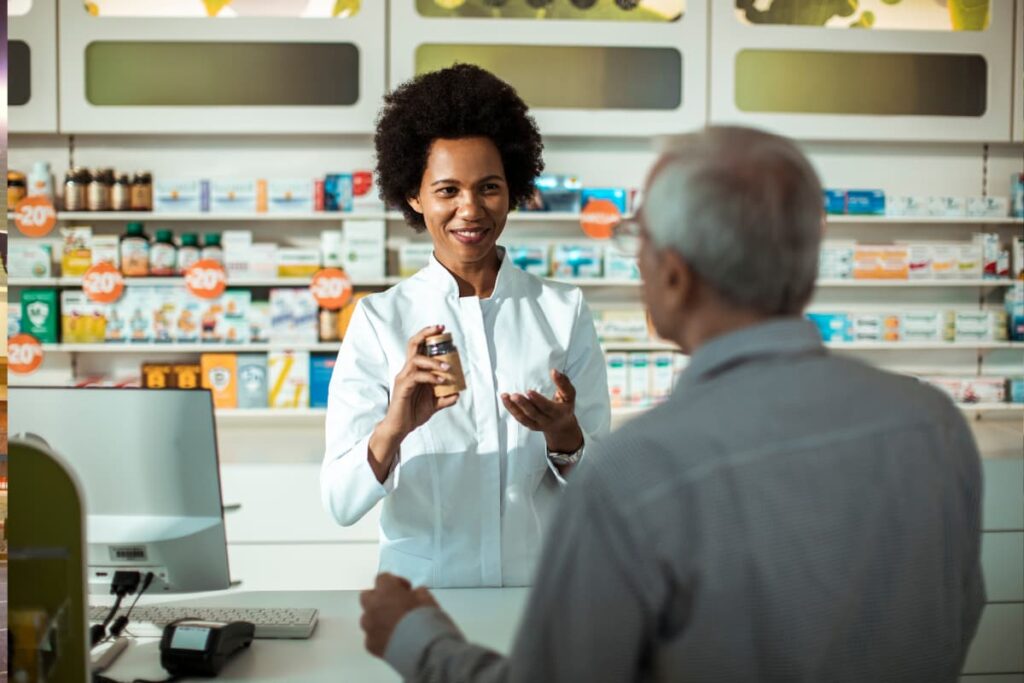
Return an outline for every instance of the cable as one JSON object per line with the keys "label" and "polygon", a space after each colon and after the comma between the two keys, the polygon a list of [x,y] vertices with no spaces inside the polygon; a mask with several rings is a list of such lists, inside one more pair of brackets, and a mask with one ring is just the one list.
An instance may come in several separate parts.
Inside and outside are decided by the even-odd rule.
{"label": "cable", "polygon": [[156,575],[152,572],[147,572],[141,588],[136,594],[136,596],[125,615],[118,617],[110,629],[110,635],[114,637],[120,636],[129,622],[131,614],[134,608],[143,594],[151,584]]}
{"label": "cable", "polygon": [[111,582],[110,592],[116,596],[114,604],[101,624],[96,624],[90,627],[90,650],[107,639],[107,626],[114,617],[118,610],[124,597],[136,591],[142,578],[139,571],[116,571]]}

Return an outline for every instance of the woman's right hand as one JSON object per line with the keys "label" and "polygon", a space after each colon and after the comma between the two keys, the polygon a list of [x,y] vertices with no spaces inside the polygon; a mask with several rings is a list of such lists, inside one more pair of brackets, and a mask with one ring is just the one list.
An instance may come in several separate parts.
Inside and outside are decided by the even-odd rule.
{"label": "woman's right hand", "polygon": [[425,328],[409,339],[407,350],[407,361],[396,377],[393,391],[386,415],[382,424],[399,441],[429,420],[435,413],[456,403],[458,394],[438,398],[434,394],[434,387],[446,381],[435,372],[447,372],[450,368],[447,363],[427,356],[421,352],[422,347],[428,337],[442,333],[444,325],[433,325]]}

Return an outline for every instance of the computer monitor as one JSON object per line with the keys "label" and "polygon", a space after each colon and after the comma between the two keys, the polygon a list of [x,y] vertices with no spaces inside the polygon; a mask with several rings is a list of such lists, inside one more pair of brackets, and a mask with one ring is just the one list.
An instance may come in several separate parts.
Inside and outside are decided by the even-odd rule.
{"label": "computer monitor", "polygon": [[147,593],[225,590],[230,584],[212,398],[208,390],[42,387],[11,387],[9,401],[11,434],[37,434],[66,459],[82,484],[86,514],[87,578],[90,592],[108,593],[114,572],[120,570],[154,571],[155,578]]}

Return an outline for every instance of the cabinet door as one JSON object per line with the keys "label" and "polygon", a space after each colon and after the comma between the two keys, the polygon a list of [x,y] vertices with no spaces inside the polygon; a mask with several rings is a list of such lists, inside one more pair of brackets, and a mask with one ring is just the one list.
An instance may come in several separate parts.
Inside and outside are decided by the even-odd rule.
{"label": "cabinet door", "polygon": [[610,2],[602,2],[586,10],[573,8],[587,4],[555,0],[542,9],[530,10],[523,1],[495,8],[484,0],[469,0],[453,11],[442,10],[431,0],[395,0],[390,4],[391,88],[419,73],[440,69],[457,61],[478,64],[512,84],[524,98],[544,135],[644,136],[684,131],[704,125],[706,88],[707,0],[667,0],[649,5],[665,8],[660,16],[647,7],[635,9],[651,20],[635,20],[641,15],[624,13]]}
{"label": "cabinet door", "polygon": [[1013,72],[1012,90],[1014,94],[1012,125],[1012,141],[1017,142],[1024,142],[1024,0],[1016,0],[1015,37],[1014,59],[1015,65]]}
{"label": "cabinet door", "polygon": [[1024,671],[1024,603],[1010,603],[1008,604],[987,604],[981,618],[976,635],[970,647],[963,671],[964,674],[998,673],[1016,673]]}
{"label": "cabinet door", "polygon": [[758,126],[801,139],[963,141],[1008,141],[1013,63],[1014,6],[1009,2],[974,3],[984,5],[986,13],[974,15],[960,11],[968,3],[893,2],[863,0],[859,3],[801,3],[796,0],[768,3],[743,0],[713,3],[711,47],[711,120],[715,123],[735,123]]}
{"label": "cabinet door", "polygon": [[1024,531],[1024,459],[1016,458],[983,459],[984,492],[982,528],[986,531]]}
{"label": "cabinet door", "polygon": [[[250,0],[206,4],[221,8],[217,16],[182,17],[178,8],[187,3],[158,2],[128,3],[118,0],[92,0],[88,12],[81,0],[60,0],[61,131],[71,133],[370,133],[384,88],[384,61],[385,3],[364,1],[350,17],[266,16],[283,3],[256,3]],[[303,8],[303,2],[283,6]]]}
{"label": "cabinet door", "polygon": [[8,44],[8,102],[10,133],[57,133],[57,50],[56,0],[18,0],[8,4],[9,27]]}

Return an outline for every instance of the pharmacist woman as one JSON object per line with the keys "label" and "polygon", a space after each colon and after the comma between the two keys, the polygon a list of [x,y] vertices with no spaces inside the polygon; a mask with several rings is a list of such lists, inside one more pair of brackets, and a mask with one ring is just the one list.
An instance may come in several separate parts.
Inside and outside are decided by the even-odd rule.
{"label": "pharmacist woman", "polygon": [[[321,473],[322,501],[341,525],[352,525],[380,502],[380,569],[428,587],[516,586],[529,584],[547,524],[558,524],[552,517],[565,477],[591,444],[609,431],[610,411],[605,366],[592,319],[579,288],[540,279],[515,267],[498,244],[510,210],[532,195],[534,179],[543,169],[541,137],[523,102],[510,86],[476,66],[458,65],[410,80],[386,97],[376,131],[377,174],[384,200],[401,208],[410,227],[429,232],[435,250],[428,266],[395,287],[360,300],[343,341],[331,381],[326,422],[326,453]],[[467,389],[454,396],[435,398],[433,390],[447,368],[424,352],[427,337],[449,332],[460,357]]]}

